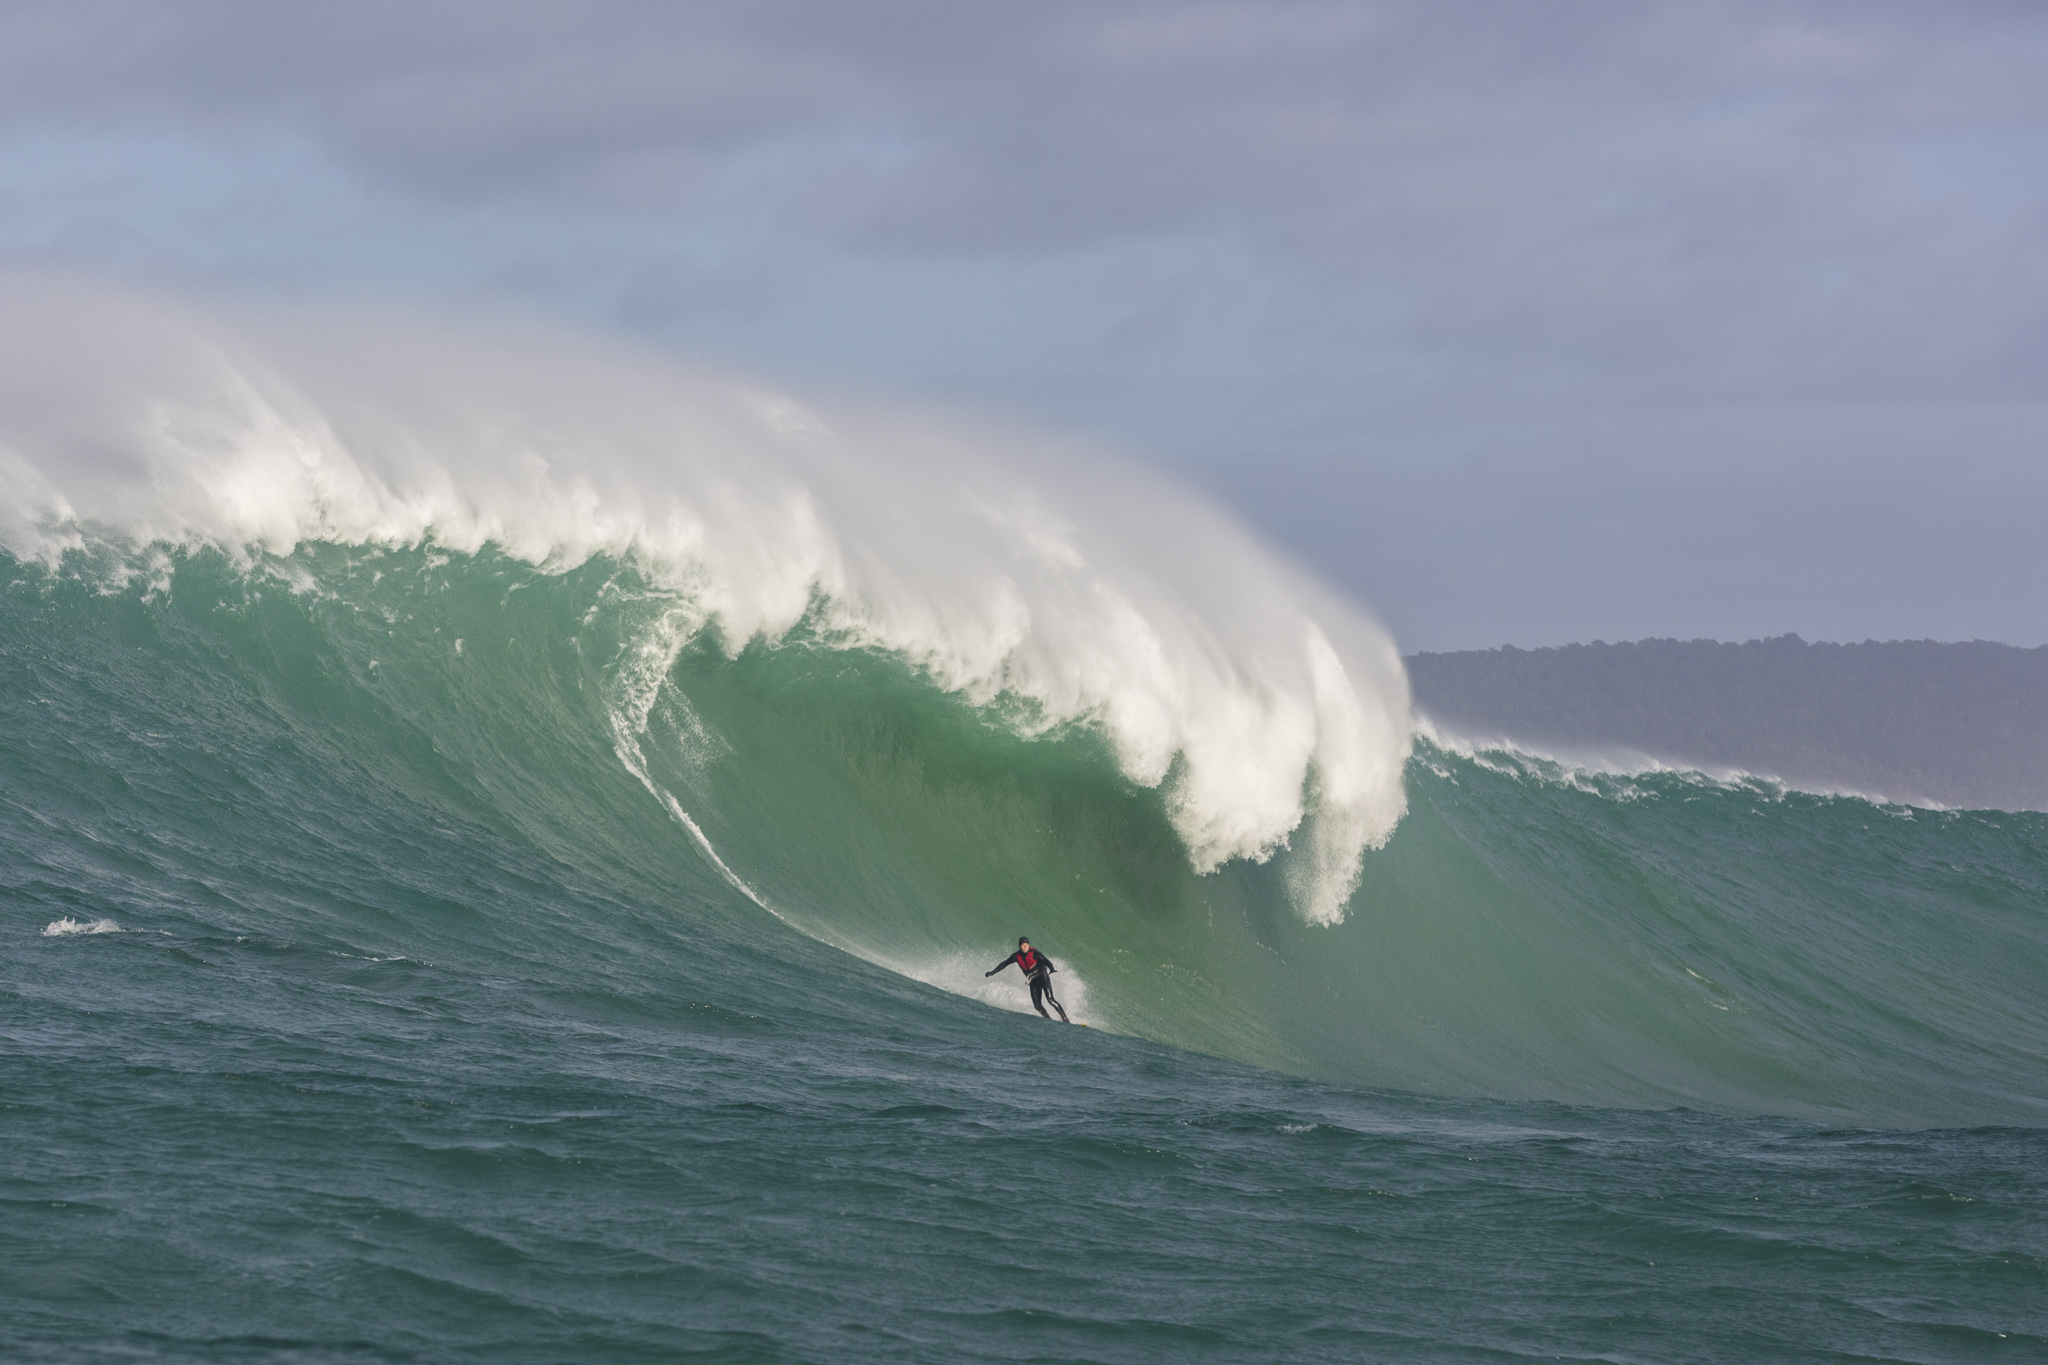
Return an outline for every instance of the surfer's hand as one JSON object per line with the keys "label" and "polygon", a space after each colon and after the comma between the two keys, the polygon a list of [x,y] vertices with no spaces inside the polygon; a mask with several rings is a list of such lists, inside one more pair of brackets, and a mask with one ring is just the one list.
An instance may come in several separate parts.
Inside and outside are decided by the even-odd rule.
{"label": "surfer's hand", "polygon": [[987,977],[991,977],[995,974],[994,971],[984,972],[985,979]]}

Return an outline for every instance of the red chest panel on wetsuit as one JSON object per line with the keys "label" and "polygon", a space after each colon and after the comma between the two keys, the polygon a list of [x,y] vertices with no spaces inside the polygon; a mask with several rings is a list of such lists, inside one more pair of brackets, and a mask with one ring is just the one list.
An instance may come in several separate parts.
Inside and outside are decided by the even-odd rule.
{"label": "red chest panel on wetsuit", "polygon": [[1018,956],[1019,964],[1027,975],[1036,971],[1040,963],[1040,957],[1033,951],[1023,953]]}

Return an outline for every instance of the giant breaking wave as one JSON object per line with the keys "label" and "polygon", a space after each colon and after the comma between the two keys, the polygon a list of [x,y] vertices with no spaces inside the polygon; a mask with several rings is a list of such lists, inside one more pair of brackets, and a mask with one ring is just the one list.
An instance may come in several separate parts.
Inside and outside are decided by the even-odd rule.
{"label": "giant breaking wave", "polygon": [[0,364],[0,451],[13,497],[0,510],[0,545],[46,565],[88,546],[116,545],[126,557],[201,546],[282,557],[309,543],[496,551],[557,573],[601,557],[630,566],[671,604],[648,629],[620,701],[630,733],[642,728],[677,650],[711,633],[732,653],[802,633],[815,646],[886,653],[1020,735],[1083,727],[1101,733],[1131,782],[1160,790],[1194,870],[1279,858],[1298,911],[1318,924],[1341,920],[1365,850],[1383,844],[1405,809],[1400,773],[1409,748],[1407,684],[1396,651],[1383,630],[1274,559],[1215,511],[1099,452],[872,410],[818,412],[781,393],[589,340],[530,332],[506,339],[361,314],[239,330],[87,286],[14,279]]}
{"label": "giant breaking wave", "polygon": [[1,352],[0,705],[14,800],[54,894],[141,935],[179,925],[216,897],[369,945],[399,905],[450,955],[488,935],[614,942],[602,916],[568,922],[530,870],[562,866],[621,905],[668,905],[701,933],[774,947],[790,928],[956,994],[1023,1009],[1018,987],[980,976],[1020,931],[1054,951],[1078,1016],[1118,1030],[1306,1075],[1428,1092],[1797,1114],[1875,1124],[2036,1123],[2047,1117],[2048,816],[1914,810],[1681,773],[1594,775],[1501,750],[1463,752],[1413,736],[1400,662],[1385,634],[1200,504],[1079,447],[850,406],[820,412],[763,389],[615,348],[540,334],[476,335],[367,316],[223,323],[87,288],[15,282]]}

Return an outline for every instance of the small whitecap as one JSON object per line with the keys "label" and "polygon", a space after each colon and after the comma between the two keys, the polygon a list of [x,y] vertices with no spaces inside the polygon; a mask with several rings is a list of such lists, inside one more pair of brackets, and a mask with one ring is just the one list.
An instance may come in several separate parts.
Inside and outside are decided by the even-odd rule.
{"label": "small whitecap", "polygon": [[42,936],[57,937],[88,934],[102,934],[123,932],[118,924],[110,918],[87,920],[74,919],[68,916],[51,922],[41,931]]}

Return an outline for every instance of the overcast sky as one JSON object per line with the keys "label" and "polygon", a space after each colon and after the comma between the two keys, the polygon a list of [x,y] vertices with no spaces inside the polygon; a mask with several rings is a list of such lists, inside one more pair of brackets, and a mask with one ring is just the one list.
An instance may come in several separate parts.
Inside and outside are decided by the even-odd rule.
{"label": "overcast sky", "polygon": [[239,299],[350,297],[555,316],[777,378],[802,390],[908,397],[1114,441],[1234,505],[1270,540],[1373,608],[1409,650],[1663,635],[2048,639],[2048,4],[1419,0],[1415,3],[674,3],[199,3],[194,0],[0,0],[0,258]]}

